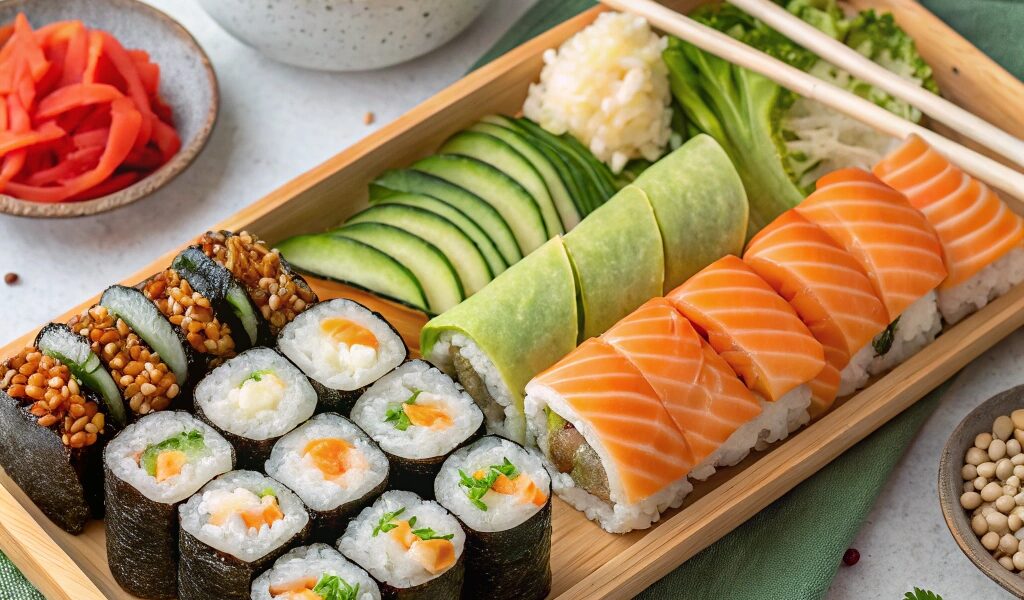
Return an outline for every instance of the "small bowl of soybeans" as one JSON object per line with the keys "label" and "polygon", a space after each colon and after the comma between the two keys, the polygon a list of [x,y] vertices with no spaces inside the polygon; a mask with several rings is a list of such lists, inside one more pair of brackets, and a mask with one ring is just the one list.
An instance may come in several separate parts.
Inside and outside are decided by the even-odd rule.
{"label": "small bowl of soybeans", "polygon": [[938,482],[940,504],[945,521],[961,550],[979,569],[1005,589],[1019,598],[1024,598],[1024,385],[1003,392],[985,401],[966,416],[954,430],[943,450],[940,460]]}

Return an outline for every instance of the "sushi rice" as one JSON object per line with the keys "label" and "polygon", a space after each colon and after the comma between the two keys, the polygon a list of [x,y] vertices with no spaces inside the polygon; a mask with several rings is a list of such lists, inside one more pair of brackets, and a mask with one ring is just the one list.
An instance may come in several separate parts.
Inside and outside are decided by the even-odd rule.
{"label": "sushi rice", "polygon": [[[461,569],[465,535],[457,520],[436,502],[423,500],[412,492],[393,490],[386,493],[371,506],[365,509],[351,522],[338,544],[342,553],[351,560],[365,569],[378,581],[399,589],[411,588],[425,584],[442,577],[452,569]],[[399,512],[390,522],[415,520],[415,528],[430,528],[439,535],[452,535],[450,541],[454,548],[455,563],[442,571],[434,573],[429,570],[416,558],[415,541],[409,550],[396,541],[389,531],[378,529],[383,517]],[[424,597],[438,597],[433,594]]]}
{"label": "sushi rice", "polygon": [[[344,299],[335,299],[316,304],[300,314],[283,329],[278,341],[281,351],[307,375],[326,388],[345,392],[358,390],[372,383],[405,360],[407,349],[399,334],[380,315],[353,301]],[[345,337],[347,332],[356,331],[364,337],[358,338]]]}
{"label": "sushi rice", "polygon": [[551,481],[540,456],[510,441],[489,435],[472,445],[455,451],[445,462],[435,482],[435,494],[439,503],[449,510],[471,529],[481,532],[497,532],[511,529],[523,523],[540,511],[544,506],[523,500],[519,495],[497,493],[493,488],[486,492],[480,500],[487,507],[483,511],[471,501],[464,486],[460,485],[460,470],[471,477],[479,471],[487,471],[491,465],[502,465],[506,459],[514,466],[520,476],[527,476],[543,492],[550,490]]}
{"label": "sushi rice", "polygon": [[241,353],[210,372],[197,386],[194,393],[196,405],[209,420],[220,429],[251,440],[265,440],[282,436],[313,415],[317,404],[316,393],[304,375],[284,357],[269,348],[256,348]]}
{"label": "sushi rice", "polygon": [[951,325],[956,323],[999,297],[1024,280],[1024,248],[1017,247],[984,268],[967,280],[949,289],[940,289],[937,298],[938,308],[946,322]]}
{"label": "sushi rice", "polygon": [[[336,550],[325,544],[313,544],[291,550],[276,561],[273,567],[256,578],[251,587],[251,600],[273,600],[277,598],[288,597],[288,592],[297,593],[299,586],[309,590],[314,589],[301,582],[318,582],[329,576],[337,577],[349,586],[358,590],[352,600],[380,600],[381,596],[377,585],[365,571],[352,563]],[[286,589],[287,592],[272,594],[271,590]]]}
{"label": "sushi rice", "polygon": [[[200,541],[213,548],[247,562],[255,561],[288,542],[303,531],[309,520],[305,507],[293,492],[274,480],[259,473],[248,471],[232,471],[210,482],[179,508],[182,529]],[[259,527],[247,527],[238,511],[255,498],[258,505],[265,497],[268,490],[272,491],[284,516],[272,524]],[[215,516],[225,512],[229,515],[221,525],[211,523]]]}
{"label": "sushi rice", "polygon": [[[366,431],[386,453],[405,458],[422,459],[445,456],[474,435],[483,424],[483,416],[471,397],[448,376],[421,360],[413,360],[404,364],[379,380],[356,402],[351,414],[352,420]],[[389,409],[400,407],[415,395],[415,405],[430,406],[443,412],[451,423],[447,426],[418,426],[414,423],[403,430],[385,418]]]}
{"label": "sushi rice", "polygon": [[[328,511],[367,495],[388,477],[389,465],[386,457],[371,439],[353,423],[336,414],[326,413],[315,417],[280,439],[275,445],[266,466],[267,473],[296,492],[305,504],[314,511]],[[324,439],[339,439],[351,446],[345,456],[345,472],[335,479],[328,479],[305,450],[311,442]]]}
{"label": "sushi rice", "polygon": [[444,330],[427,359],[450,375],[459,374],[459,379],[470,393],[486,417],[487,432],[521,443],[526,442],[526,425],[523,411],[495,365],[483,350],[469,336]]}

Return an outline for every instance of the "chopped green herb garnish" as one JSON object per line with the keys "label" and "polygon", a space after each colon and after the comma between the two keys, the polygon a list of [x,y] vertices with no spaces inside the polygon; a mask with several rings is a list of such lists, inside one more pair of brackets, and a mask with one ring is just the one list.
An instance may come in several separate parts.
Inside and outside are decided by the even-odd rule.
{"label": "chopped green herb garnish", "polygon": [[262,490],[259,495],[261,499],[268,496],[276,497],[276,493],[273,488],[267,487]]}
{"label": "chopped green herb garnish", "polygon": [[206,448],[203,433],[197,430],[186,431],[153,445],[147,447],[140,457],[140,466],[151,476],[155,476],[158,456],[164,451],[182,451],[191,459],[203,452]]}
{"label": "chopped green herb garnish", "polygon": [[325,574],[321,578],[312,591],[324,600],[357,600],[359,592],[359,583],[353,586],[343,579],[335,575],[329,575]]}
{"label": "chopped green herb garnish", "polygon": [[882,356],[889,352],[895,339],[895,334],[900,318],[898,316],[886,329],[873,340],[872,345],[877,356]]}
{"label": "chopped green herb garnish", "polygon": [[371,536],[375,537],[380,533],[386,533],[397,527],[397,524],[393,523],[392,521],[402,514],[406,510],[405,507],[401,507],[397,510],[383,514],[373,531]]}
{"label": "chopped green herb garnish", "polygon": [[933,592],[915,587],[913,592],[906,592],[903,600],[942,600],[942,597]]}
{"label": "chopped green herb garnish", "polygon": [[425,541],[435,539],[451,540],[454,536],[454,534],[439,535],[430,527],[426,528],[416,529],[412,530],[412,534]]}
{"label": "chopped green herb garnish", "polygon": [[263,376],[273,374],[273,371],[269,369],[262,370],[258,370],[253,372],[244,380],[239,385],[241,388],[247,381],[252,380],[257,382],[261,381]]}
{"label": "chopped green herb garnish", "polygon": [[487,505],[481,500],[491,488],[500,476],[504,475],[510,479],[515,479],[519,473],[515,466],[505,457],[502,465],[491,465],[484,476],[479,479],[467,475],[463,470],[459,469],[460,485],[466,488],[466,496],[474,506],[483,511],[487,511]]}
{"label": "chopped green herb garnish", "polygon": [[422,390],[414,390],[411,396],[402,403],[396,404],[390,404],[386,410],[384,422],[391,422],[395,428],[401,431],[406,431],[411,424],[409,419],[402,406],[408,404],[415,404],[418,397],[422,392]]}

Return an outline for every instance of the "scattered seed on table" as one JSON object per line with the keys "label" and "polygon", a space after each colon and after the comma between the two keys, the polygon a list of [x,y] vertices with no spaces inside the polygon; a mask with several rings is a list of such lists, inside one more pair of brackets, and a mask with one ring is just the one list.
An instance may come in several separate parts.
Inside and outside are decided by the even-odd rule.
{"label": "scattered seed on table", "polygon": [[851,549],[847,549],[843,556],[843,563],[848,566],[852,566],[858,563],[860,558],[860,554],[859,551],[853,548],[849,548]]}
{"label": "scattered seed on table", "polygon": [[12,272],[7,272],[4,277],[4,282],[8,285],[13,285],[18,282],[19,278],[19,274]]}
{"label": "scattered seed on table", "polygon": [[363,121],[365,125],[370,125],[374,123],[375,119],[375,115],[373,112],[367,111],[364,116]]}

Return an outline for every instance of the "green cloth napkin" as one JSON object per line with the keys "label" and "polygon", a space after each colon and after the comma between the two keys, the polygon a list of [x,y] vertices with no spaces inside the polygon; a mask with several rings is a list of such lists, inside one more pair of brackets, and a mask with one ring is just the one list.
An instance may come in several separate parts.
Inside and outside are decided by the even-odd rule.
{"label": "green cloth napkin", "polygon": [[[938,401],[948,383],[919,402],[714,545],[706,549],[640,595],[644,599],[728,598],[732,600],[811,600],[823,597],[840,563],[841,555],[860,527],[893,466]],[[1019,0],[922,0],[926,6],[1018,78],[1024,78],[1024,58],[1018,38],[1024,27],[1024,3]],[[538,34],[594,5],[591,0],[539,0],[473,67],[482,65]],[[0,600],[36,600],[42,597],[0,552]],[[736,581],[735,573],[743,573],[742,581]],[[785,538],[785,546],[774,542]]]}

